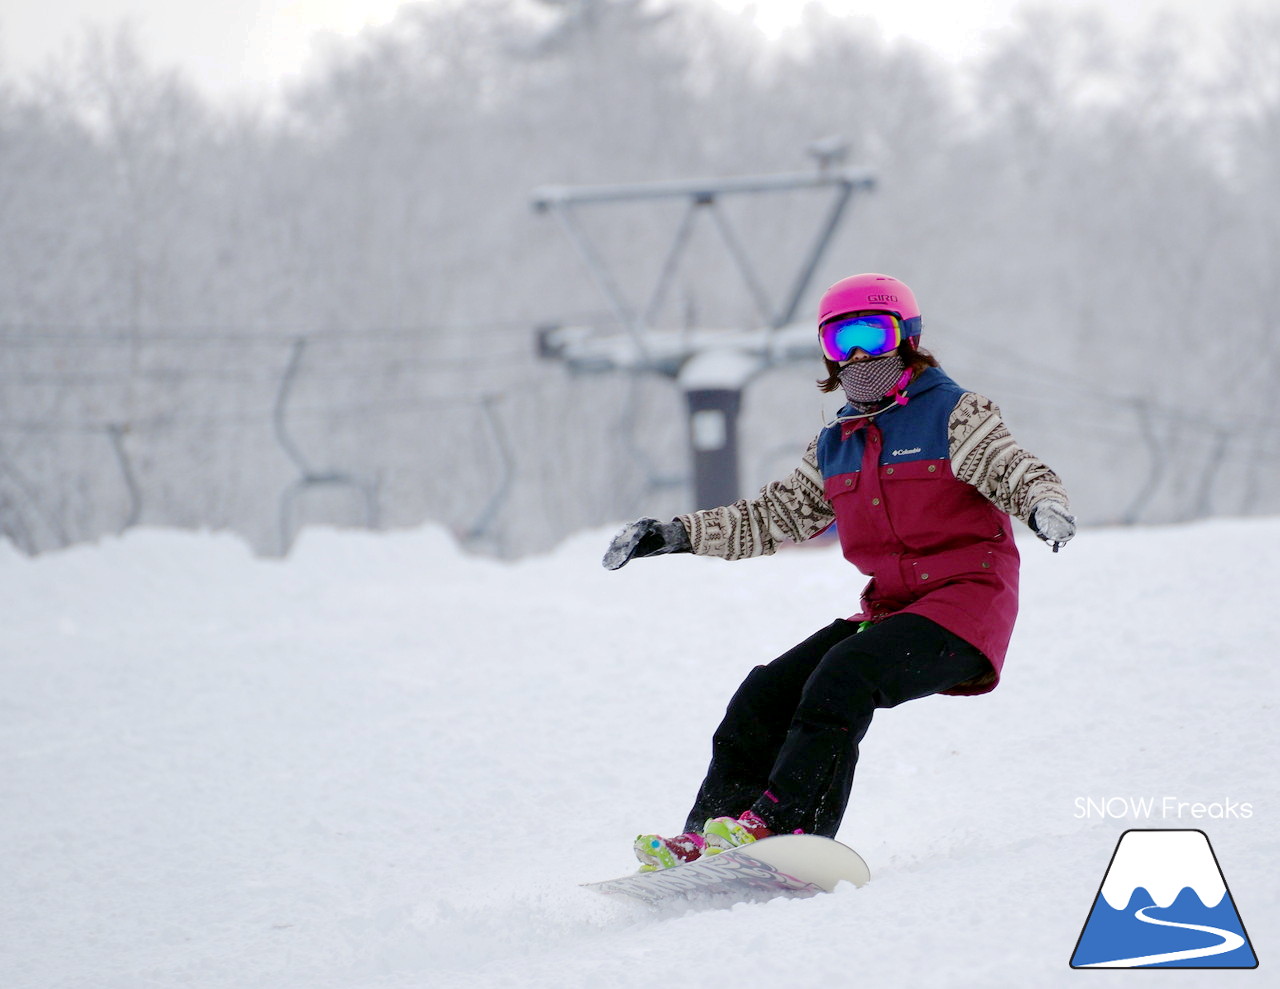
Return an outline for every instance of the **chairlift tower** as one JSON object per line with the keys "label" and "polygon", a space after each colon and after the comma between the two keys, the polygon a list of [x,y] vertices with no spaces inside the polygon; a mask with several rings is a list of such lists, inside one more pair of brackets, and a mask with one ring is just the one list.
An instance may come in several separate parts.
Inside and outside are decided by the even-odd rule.
{"label": "chairlift tower", "polygon": [[[552,326],[539,329],[538,348],[541,357],[560,360],[578,373],[623,372],[660,375],[676,380],[686,398],[696,509],[728,504],[740,498],[738,419],[744,387],[762,372],[780,364],[817,359],[817,335],[811,320],[796,324],[796,313],[856,191],[872,191],[876,181],[868,170],[838,167],[845,146],[827,140],[809,147],[820,167],[810,172],[613,185],[540,187],[532,192],[533,209],[550,214],[559,222],[623,331],[606,333],[584,326]],[[719,202],[726,197],[809,190],[831,190],[832,200],[780,306],[774,307]],[[711,218],[757,311],[758,323],[755,327],[662,329],[653,325],[686,250],[696,219],[705,214]],[[687,204],[644,310],[631,306],[604,259],[578,222],[577,211],[585,207],[683,198]]]}

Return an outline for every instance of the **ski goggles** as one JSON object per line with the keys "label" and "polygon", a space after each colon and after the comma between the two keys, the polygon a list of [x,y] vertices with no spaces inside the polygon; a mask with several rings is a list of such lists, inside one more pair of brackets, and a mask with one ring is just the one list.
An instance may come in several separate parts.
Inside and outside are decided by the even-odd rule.
{"label": "ski goggles", "polygon": [[903,322],[896,314],[886,312],[858,313],[833,318],[822,324],[819,329],[820,340],[824,356],[833,362],[840,363],[847,361],[856,349],[860,349],[869,356],[874,357],[890,353],[898,347],[905,337]]}

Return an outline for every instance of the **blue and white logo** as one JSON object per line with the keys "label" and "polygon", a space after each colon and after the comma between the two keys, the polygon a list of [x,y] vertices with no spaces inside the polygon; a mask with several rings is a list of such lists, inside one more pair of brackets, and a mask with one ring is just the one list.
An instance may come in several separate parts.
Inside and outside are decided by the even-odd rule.
{"label": "blue and white logo", "polygon": [[1206,834],[1199,830],[1130,830],[1121,835],[1070,962],[1071,968],[1257,968],[1258,961]]}

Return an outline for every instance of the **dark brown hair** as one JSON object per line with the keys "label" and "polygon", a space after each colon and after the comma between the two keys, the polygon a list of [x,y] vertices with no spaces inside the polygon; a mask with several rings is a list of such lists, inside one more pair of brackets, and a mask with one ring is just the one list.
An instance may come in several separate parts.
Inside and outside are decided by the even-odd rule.
{"label": "dark brown hair", "polygon": [[[896,349],[907,369],[911,370],[914,377],[927,367],[937,367],[940,363],[926,350],[914,348],[909,341],[904,340]],[[827,379],[816,382],[821,392],[828,393],[841,388],[839,379],[840,365],[824,357],[824,362],[829,373]]]}

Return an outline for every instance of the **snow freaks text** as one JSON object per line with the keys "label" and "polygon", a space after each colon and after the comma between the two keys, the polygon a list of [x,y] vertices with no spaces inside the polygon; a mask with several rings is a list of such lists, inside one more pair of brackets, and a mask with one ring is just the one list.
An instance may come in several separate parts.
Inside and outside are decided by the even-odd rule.
{"label": "snow freaks text", "polygon": [[1074,801],[1076,819],[1188,819],[1248,819],[1254,817],[1253,803],[1233,800],[1229,798],[1213,802],[1185,801],[1172,796],[1154,797],[1091,797],[1079,796]]}

